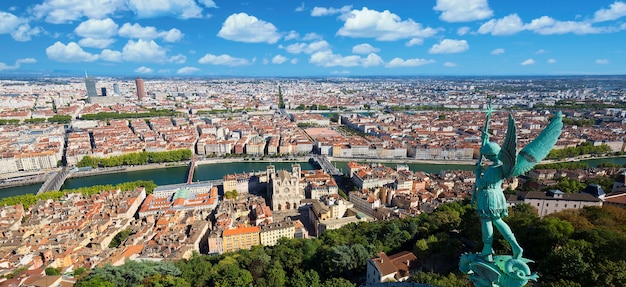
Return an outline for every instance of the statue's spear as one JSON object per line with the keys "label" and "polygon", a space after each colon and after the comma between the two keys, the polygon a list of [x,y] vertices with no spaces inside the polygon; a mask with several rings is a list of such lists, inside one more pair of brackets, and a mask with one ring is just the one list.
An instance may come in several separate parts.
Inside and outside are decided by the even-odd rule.
{"label": "statue's spear", "polygon": [[483,146],[485,146],[488,142],[488,127],[493,110],[492,103],[490,99],[488,108],[486,112],[486,118],[484,126],[481,137],[481,147],[479,150],[479,156],[476,164],[476,168],[475,172],[476,180],[472,191],[472,195],[471,204],[474,204],[475,202],[477,187],[477,183],[480,178],[482,171],[482,160],[483,156],[481,151]]}

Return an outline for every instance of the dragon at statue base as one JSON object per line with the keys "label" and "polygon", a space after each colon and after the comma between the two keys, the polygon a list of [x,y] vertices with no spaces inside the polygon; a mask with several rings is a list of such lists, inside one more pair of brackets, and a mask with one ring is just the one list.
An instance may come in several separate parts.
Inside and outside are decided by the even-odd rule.
{"label": "dragon at statue base", "polygon": [[531,273],[530,269],[527,264],[534,261],[524,258],[516,259],[508,255],[499,255],[493,257],[493,261],[489,261],[485,259],[477,253],[466,253],[461,256],[459,264],[459,269],[463,272],[469,275],[470,279],[475,287],[523,287],[529,280],[536,281],[538,277],[537,273]]}

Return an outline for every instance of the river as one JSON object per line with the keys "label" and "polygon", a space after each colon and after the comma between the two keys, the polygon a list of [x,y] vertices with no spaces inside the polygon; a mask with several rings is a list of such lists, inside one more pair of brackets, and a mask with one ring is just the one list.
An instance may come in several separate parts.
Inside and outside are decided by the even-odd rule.
{"label": "river", "polygon": [[[174,167],[109,174],[78,178],[69,178],[64,184],[62,189],[72,189],[86,186],[112,184],[140,180],[152,180],[158,185],[178,184],[185,181],[187,175],[188,167],[184,166]],[[265,170],[266,166],[271,164],[276,166],[276,170],[289,169],[294,162],[278,162],[274,163],[262,162],[247,162],[242,162],[206,164],[197,166],[194,174],[193,181],[202,181],[218,179],[222,179],[224,175],[229,174]],[[432,164],[426,163],[407,163],[411,171],[421,171],[429,173],[437,173],[443,170],[473,170],[473,166],[469,165]],[[32,185],[0,189],[0,198],[30,193],[36,193],[42,184],[34,184]],[[619,158],[582,160],[593,167],[603,162],[609,162],[622,165],[626,163],[626,157]],[[318,168],[309,162],[298,162],[303,170],[308,170]],[[345,173],[347,170],[347,162],[342,162],[338,161],[333,163]],[[397,163],[385,163],[385,165],[393,167]]]}

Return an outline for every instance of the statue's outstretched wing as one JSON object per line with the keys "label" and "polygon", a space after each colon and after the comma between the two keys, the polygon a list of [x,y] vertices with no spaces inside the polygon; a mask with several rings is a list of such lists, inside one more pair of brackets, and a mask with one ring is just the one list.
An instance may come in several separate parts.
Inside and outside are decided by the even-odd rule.
{"label": "statue's outstretched wing", "polygon": [[559,110],[547,126],[538,136],[538,137],[522,149],[516,157],[516,161],[514,167],[506,177],[512,177],[521,175],[531,170],[535,165],[546,157],[552,149],[557,141],[561,133],[563,125],[561,112]]}
{"label": "statue's outstretched wing", "polygon": [[502,163],[503,169],[503,174],[505,178],[510,177],[517,164],[517,133],[515,121],[509,113],[508,125],[506,134],[504,142],[498,155],[498,157]]}

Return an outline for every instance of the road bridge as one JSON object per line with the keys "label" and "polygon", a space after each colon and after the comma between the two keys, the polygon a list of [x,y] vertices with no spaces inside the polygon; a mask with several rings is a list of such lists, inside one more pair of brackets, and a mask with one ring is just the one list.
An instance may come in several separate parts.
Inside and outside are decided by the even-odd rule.
{"label": "road bridge", "polygon": [[191,184],[193,182],[193,178],[196,164],[195,158],[192,158],[192,159],[189,164],[189,169],[187,179],[187,184]]}
{"label": "road bridge", "polygon": [[334,176],[341,176],[344,174],[338,169],[329,161],[327,156],[323,155],[313,155],[312,158],[326,173],[331,175]]}
{"label": "road bridge", "polygon": [[38,194],[40,194],[49,191],[59,191],[69,174],[70,170],[68,167],[63,167],[61,170],[48,177],[48,178],[42,185],[37,193]]}

